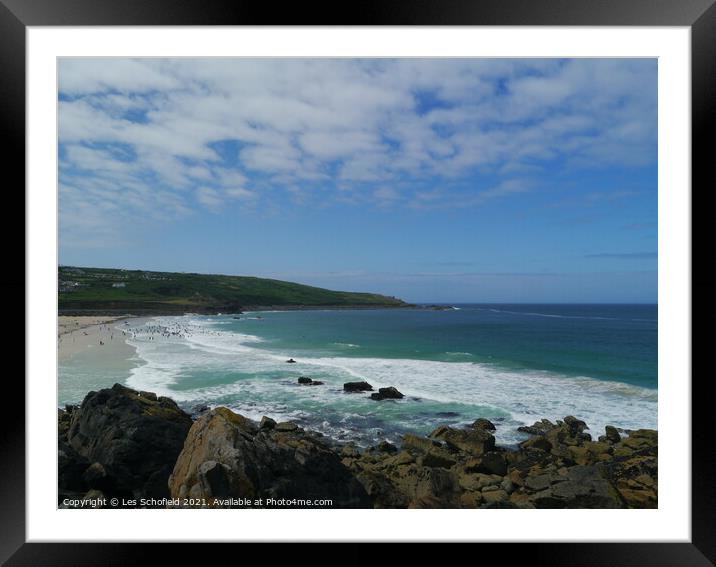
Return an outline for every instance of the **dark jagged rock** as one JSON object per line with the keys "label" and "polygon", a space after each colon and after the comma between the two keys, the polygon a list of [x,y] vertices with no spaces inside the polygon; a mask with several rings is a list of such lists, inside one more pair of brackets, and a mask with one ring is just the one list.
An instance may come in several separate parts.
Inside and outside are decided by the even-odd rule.
{"label": "dark jagged rock", "polygon": [[[627,506],[638,508],[656,508],[658,504],[658,437],[656,431],[648,430],[638,430],[631,433],[629,437],[615,446],[613,459],[603,462],[601,466],[605,475],[616,487]],[[634,450],[630,449],[628,445],[624,446],[630,439],[631,446],[638,445],[638,449]],[[621,452],[617,449],[627,449]]]}
{"label": "dark jagged rock", "polygon": [[405,396],[394,387],[388,387],[386,388],[380,388],[378,392],[371,394],[370,398],[378,401],[386,399],[401,399]]}
{"label": "dark jagged rock", "polygon": [[65,437],[62,434],[58,440],[58,486],[61,493],[76,493],[86,491],[86,486],[83,475],[90,464],[86,458],[78,454],[67,442]]}
{"label": "dark jagged rock", "polygon": [[101,463],[95,462],[85,470],[82,476],[84,482],[89,488],[101,490],[111,489],[111,478],[110,480],[104,467]]}
{"label": "dark jagged rock", "polygon": [[350,382],[344,384],[344,391],[349,392],[353,392],[372,391],[373,389],[372,385],[364,381],[359,382]]}
{"label": "dark jagged rock", "polygon": [[[77,455],[92,463],[93,471],[88,471],[82,480],[87,484],[100,483],[108,496],[125,495],[138,498],[151,497],[159,498],[168,496],[167,481],[193,420],[170,399],[165,397],[152,398],[116,383],[112,388],[88,393],[80,408],[72,412],[70,425],[66,435],[67,443]],[[67,477],[69,468],[66,463],[64,469]]]}
{"label": "dark jagged rock", "polygon": [[436,441],[412,434],[407,434],[403,436],[402,443],[403,448],[408,449],[414,449],[425,452],[430,450],[435,447],[442,447],[442,443]]}
{"label": "dark jagged rock", "polygon": [[495,438],[488,431],[481,429],[462,430],[444,426],[437,429],[430,434],[430,437],[444,441],[452,450],[464,452],[474,456],[481,456],[486,452],[495,448]]}
{"label": "dark jagged rock", "polygon": [[357,474],[357,478],[365,487],[376,508],[458,508],[461,492],[455,472],[439,467],[429,467],[412,463],[403,465],[390,465],[387,471],[379,465],[371,467],[363,467]]}
{"label": "dark jagged rock", "polygon": [[322,385],[325,383],[321,381],[316,381],[310,378],[306,377],[299,377],[297,382],[301,385],[305,385],[314,386]]}
{"label": "dark jagged rock", "polygon": [[335,508],[373,507],[364,488],[328,444],[296,427],[289,429],[279,422],[273,430],[247,426],[249,421],[225,408],[216,408],[195,422],[188,434],[184,447],[176,462],[169,484],[172,497],[205,498],[208,506],[221,506],[217,498],[331,499]]}
{"label": "dark jagged rock", "polygon": [[376,448],[378,452],[393,454],[398,452],[398,448],[390,442],[386,441],[381,441]]}
{"label": "dark jagged rock", "polygon": [[457,460],[453,455],[443,450],[432,448],[424,454],[419,456],[416,461],[418,464],[426,467],[437,468],[443,468],[448,469],[456,464]]}
{"label": "dark jagged rock", "polygon": [[66,410],[58,409],[58,435],[60,438],[65,437],[68,430],[71,422],[71,413]]}
{"label": "dark jagged rock", "polygon": [[[572,416],[566,416],[563,422],[558,420],[556,424],[544,419],[531,426],[520,426],[518,430],[534,435],[543,436],[550,446],[549,452],[556,457],[576,462],[583,461],[586,450],[581,446],[586,442],[591,441],[591,435],[583,431],[587,428],[586,423]],[[543,441],[531,440],[523,443],[523,447],[527,449],[531,447],[538,449],[546,450],[548,444]]]}
{"label": "dark jagged rock", "polygon": [[587,466],[577,465],[567,470],[562,478],[546,474],[527,480],[525,487],[535,492],[531,499],[536,508],[619,508],[623,507],[622,501],[616,489],[611,485],[597,466]]}
{"label": "dark jagged rock", "polygon": [[[657,502],[656,489],[656,433],[649,430],[633,432],[628,443],[593,442],[584,431],[587,427],[583,421],[569,416],[564,420],[553,423],[543,419],[530,428],[536,436],[523,442],[517,450],[507,450],[494,447],[494,438],[482,427],[463,430],[447,426],[439,426],[427,438],[409,434],[403,436],[401,452],[393,456],[370,452],[352,456],[344,462],[355,472],[378,507],[418,507],[551,508],[594,508],[655,507]],[[443,479],[438,484],[424,482],[428,479]]]}
{"label": "dark jagged rock", "polygon": [[615,427],[608,425],[605,428],[605,439],[613,443],[618,443],[621,441],[621,437],[619,433]]}
{"label": "dark jagged rock", "polygon": [[568,427],[573,436],[581,433],[588,428],[585,422],[581,420],[579,420],[573,416],[566,416],[563,421]]}
{"label": "dark jagged rock", "polygon": [[479,460],[479,464],[474,467],[475,472],[480,472],[488,474],[493,474],[503,476],[507,474],[507,463],[503,453],[496,451],[490,451],[483,455]]}
{"label": "dark jagged rock", "polygon": [[[571,416],[555,423],[543,419],[528,428],[532,436],[513,450],[497,447],[485,419],[463,429],[442,425],[427,436],[404,434],[399,447],[385,440],[364,451],[352,444],[340,445],[291,422],[278,423],[265,416],[259,424],[222,407],[207,411],[194,424],[170,399],[141,394],[118,385],[111,389],[88,394],[80,408],[58,411],[60,507],[64,498],[100,502],[102,497],[122,495],[204,499],[207,507],[229,507],[236,505],[225,498],[330,499],[333,507],[420,508],[653,508],[658,507],[658,432],[641,429],[618,439],[608,427],[605,438],[592,442],[584,422]],[[163,467],[170,459],[170,451],[175,451],[169,475]]]}
{"label": "dark jagged rock", "polygon": [[524,449],[537,449],[546,452],[550,452],[552,449],[552,444],[549,440],[542,436],[532,438],[520,443],[520,447]]}
{"label": "dark jagged rock", "polygon": [[536,422],[531,426],[518,426],[518,431],[524,432],[533,435],[544,435],[548,431],[554,428],[555,426],[549,419],[543,419],[538,422]]}
{"label": "dark jagged rock", "polygon": [[298,425],[292,422],[279,422],[274,428],[275,431],[280,432],[291,432],[296,431],[299,429]]}
{"label": "dark jagged rock", "polygon": [[474,421],[471,427],[474,429],[483,429],[487,431],[495,431],[496,429],[495,425],[489,420],[485,418],[479,418]]}

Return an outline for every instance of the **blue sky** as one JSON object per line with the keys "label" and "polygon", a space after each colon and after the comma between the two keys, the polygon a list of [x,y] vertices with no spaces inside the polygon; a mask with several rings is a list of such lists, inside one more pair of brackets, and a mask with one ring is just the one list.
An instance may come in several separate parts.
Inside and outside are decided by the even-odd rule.
{"label": "blue sky", "polygon": [[140,59],[71,58],[58,61],[60,264],[266,276],[336,289],[380,292],[413,301],[461,302],[657,302],[657,62],[651,59]]}

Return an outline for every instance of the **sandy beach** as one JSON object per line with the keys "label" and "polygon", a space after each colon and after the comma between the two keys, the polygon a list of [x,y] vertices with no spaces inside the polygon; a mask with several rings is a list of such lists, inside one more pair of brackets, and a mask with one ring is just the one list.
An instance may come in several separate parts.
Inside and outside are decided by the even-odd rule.
{"label": "sandy beach", "polygon": [[125,342],[123,332],[116,328],[123,318],[115,317],[73,316],[58,316],[58,360],[62,362],[81,352],[85,352],[89,349],[102,349],[103,354],[114,357],[125,357],[133,355],[134,349]]}

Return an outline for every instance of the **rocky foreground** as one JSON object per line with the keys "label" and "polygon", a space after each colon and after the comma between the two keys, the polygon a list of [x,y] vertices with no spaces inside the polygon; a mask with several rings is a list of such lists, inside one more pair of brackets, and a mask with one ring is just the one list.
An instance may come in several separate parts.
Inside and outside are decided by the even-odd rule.
{"label": "rocky foreground", "polygon": [[494,425],[486,419],[477,419],[468,429],[440,426],[427,437],[405,434],[400,447],[385,442],[365,450],[332,442],[319,433],[307,431],[290,422],[278,423],[265,416],[259,424],[220,406],[193,418],[178,407],[173,400],[115,384],[112,388],[89,393],[80,406],[70,406],[58,412],[59,507],[245,507],[247,501],[280,502],[295,506],[294,499],[331,501],[319,506],[342,508],[657,508],[657,431],[640,429],[623,436],[611,426],[595,442],[583,422],[570,415],[555,423],[545,420],[520,429],[531,436],[515,450],[495,446]]}

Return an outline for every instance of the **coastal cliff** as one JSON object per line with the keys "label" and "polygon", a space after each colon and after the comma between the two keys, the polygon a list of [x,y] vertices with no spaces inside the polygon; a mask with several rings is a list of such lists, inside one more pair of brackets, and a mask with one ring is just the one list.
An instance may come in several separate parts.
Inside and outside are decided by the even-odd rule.
{"label": "coastal cliff", "polygon": [[554,423],[544,420],[520,429],[529,437],[516,448],[498,447],[494,437],[495,425],[480,417],[468,428],[440,426],[427,436],[404,435],[400,447],[386,442],[363,450],[351,444],[339,444],[290,422],[277,423],[266,416],[259,424],[222,407],[204,410],[193,419],[168,398],[114,384],[113,388],[89,393],[80,406],[71,406],[58,411],[59,505],[78,507],[83,502],[108,508],[108,498],[120,498],[131,506],[142,507],[141,498],[152,499],[145,507],[244,507],[246,500],[304,501],[321,502],[320,507],[348,508],[657,508],[657,431],[641,429],[623,434],[611,426],[595,441],[584,422],[570,415]]}

